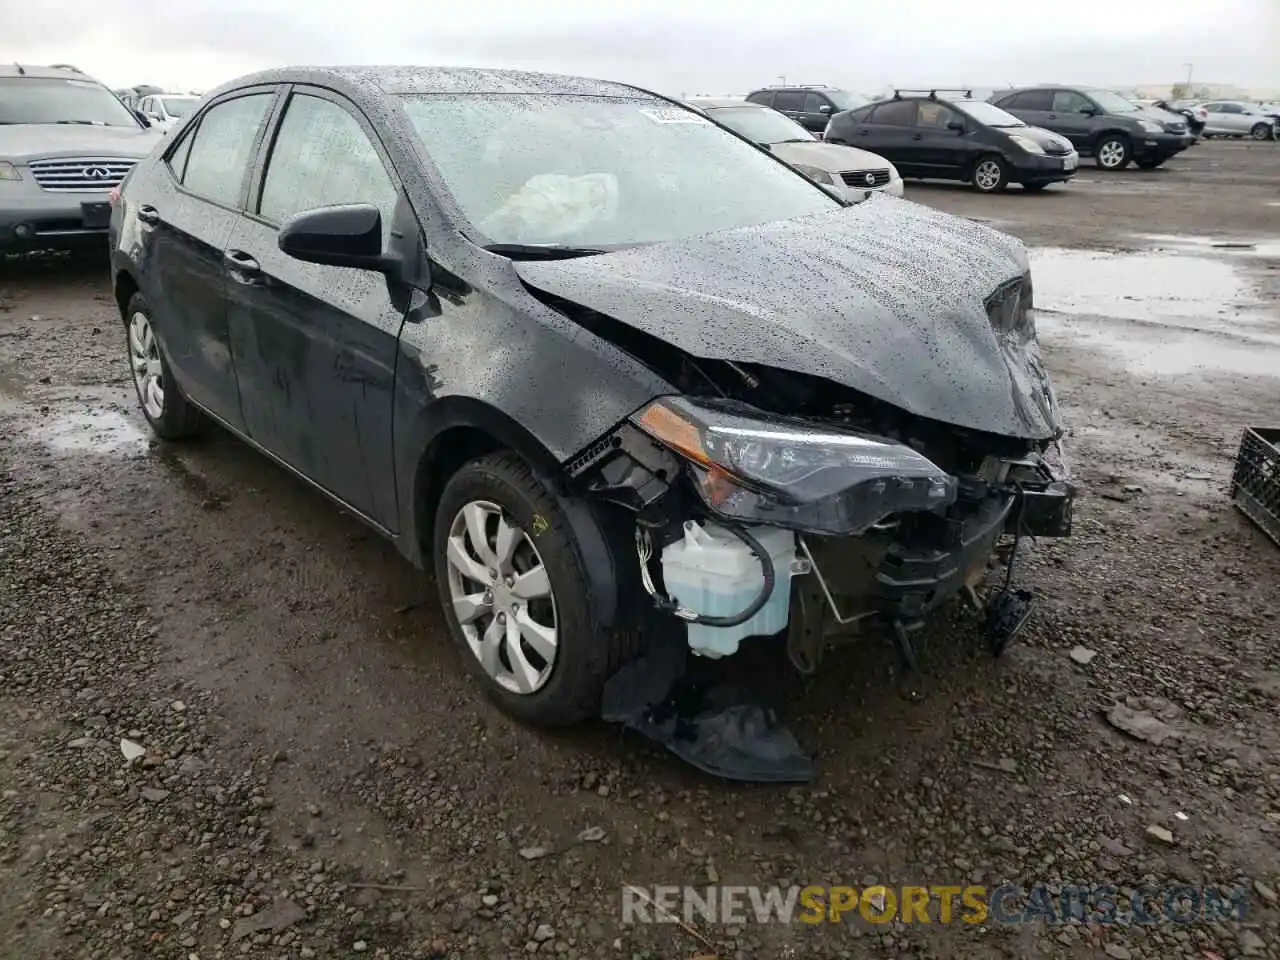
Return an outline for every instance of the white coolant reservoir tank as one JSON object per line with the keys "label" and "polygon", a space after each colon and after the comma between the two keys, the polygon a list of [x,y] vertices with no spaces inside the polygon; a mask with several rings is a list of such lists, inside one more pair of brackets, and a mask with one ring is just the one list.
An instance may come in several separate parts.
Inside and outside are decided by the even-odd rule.
{"label": "white coolant reservoir tank", "polygon": [[[686,521],[682,539],[663,548],[661,557],[666,593],[682,606],[704,615],[726,617],[740,613],[753,602],[765,585],[761,562],[741,539],[717,524]],[[715,659],[736,653],[743,637],[774,634],[788,626],[792,567],[796,554],[795,533],[775,527],[757,526],[748,529],[772,559],[775,579],[770,599],[750,620],[730,628],[688,623],[688,642],[694,653]]]}

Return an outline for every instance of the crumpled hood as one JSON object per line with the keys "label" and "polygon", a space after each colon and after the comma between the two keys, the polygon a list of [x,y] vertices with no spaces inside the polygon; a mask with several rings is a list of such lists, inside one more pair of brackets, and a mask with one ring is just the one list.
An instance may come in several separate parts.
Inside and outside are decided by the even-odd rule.
{"label": "crumpled hood", "polygon": [[1028,272],[1026,251],[1019,240],[975,223],[907,201],[877,196],[859,205],[795,219],[568,260],[515,262],[515,270],[530,286],[581,305],[667,341],[696,357],[759,364],[829,379],[923,417],[1011,437],[1045,439],[1058,434],[1056,409],[1039,357],[1033,330],[997,337],[983,303],[1000,285]]}
{"label": "crumpled hood", "polygon": [[124,158],[139,159],[144,158],[163,137],[152,129],[137,127],[96,126],[80,124],[12,124],[0,126],[0,159],[24,162],[35,159],[66,157]]}

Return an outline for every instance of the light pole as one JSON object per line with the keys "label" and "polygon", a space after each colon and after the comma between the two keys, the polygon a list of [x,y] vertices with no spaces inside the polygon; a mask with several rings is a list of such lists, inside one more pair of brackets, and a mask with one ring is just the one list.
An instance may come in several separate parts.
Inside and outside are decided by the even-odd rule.
{"label": "light pole", "polygon": [[1187,78],[1186,82],[1188,89],[1188,94],[1190,97],[1191,93],[1190,87],[1192,83],[1193,69],[1193,63],[1188,63],[1183,65],[1185,65],[1187,69]]}

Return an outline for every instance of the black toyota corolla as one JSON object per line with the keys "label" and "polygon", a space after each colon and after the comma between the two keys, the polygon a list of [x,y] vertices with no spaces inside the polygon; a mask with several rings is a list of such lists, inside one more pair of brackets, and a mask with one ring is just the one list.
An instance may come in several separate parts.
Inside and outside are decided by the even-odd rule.
{"label": "black toyota corolla", "polygon": [[[535,723],[571,723],[599,709],[605,683],[661,634],[708,658],[733,654],[744,637],[770,636],[808,673],[832,639],[880,626],[911,660],[908,633],[951,597],[979,598],[987,566],[1021,535],[1066,535],[1073,492],[1062,471],[1058,411],[1037,350],[1027,256],[1019,241],[972,222],[884,196],[849,206],[762,149],[680,104],[630,86],[550,75],[429,68],[286,69],[250,76],[215,90],[125,182],[111,216],[112,278],[141,409],[159,437],[176,441],[216,422],[360,517],[436,578],[450,631],[487,692],[511,714]],[[1008,593],[1003,575],[986,594],[989,608]]]}

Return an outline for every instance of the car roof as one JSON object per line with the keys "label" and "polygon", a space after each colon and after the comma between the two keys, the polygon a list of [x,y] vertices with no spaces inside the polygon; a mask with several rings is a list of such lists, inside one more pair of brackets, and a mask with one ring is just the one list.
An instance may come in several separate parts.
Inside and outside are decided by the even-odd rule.
{"label": "car roof", "polygon": [[13,78],[25,78],[48,79],[54,78],[63,79],[78,79],[99,83],[96,79],[69,65],[60,66],[11,63],[0,63],[0,77]]}
{"label": "car roof", "polygon": [[418,66],[345,66],[315,67],[301,66],[274,69],[243,76],[220,86],[212,95],[247,86],[266,84],[298,83],[351,88],[370,94],[408,95],[421,94],[537,94],[657,99],[657,95],[624,84],[567,75],[522,71],[473,68]]}

